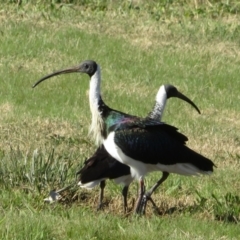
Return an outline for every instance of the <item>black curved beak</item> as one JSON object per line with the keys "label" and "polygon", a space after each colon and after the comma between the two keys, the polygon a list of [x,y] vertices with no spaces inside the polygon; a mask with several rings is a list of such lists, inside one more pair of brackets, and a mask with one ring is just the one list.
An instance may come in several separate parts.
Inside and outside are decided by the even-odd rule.
{"label": "black curved beak", "polygon": [[185,101],[192,105],[197,111],[200,115],[201,113],[199,109],[193,101],[192,101],[187,97],[178,91],[177,95],[174,96]]}
{"label": "black curved beak", "polygon": [[33,88],[34,88],[39,84],[45,80],[47,79],[58,75],[70,73],[81,72],[80,68],[79,66],[75,66],[73,67],[72,67],[61,70],[55,72],[45,76],[37,81],[32,87]]}

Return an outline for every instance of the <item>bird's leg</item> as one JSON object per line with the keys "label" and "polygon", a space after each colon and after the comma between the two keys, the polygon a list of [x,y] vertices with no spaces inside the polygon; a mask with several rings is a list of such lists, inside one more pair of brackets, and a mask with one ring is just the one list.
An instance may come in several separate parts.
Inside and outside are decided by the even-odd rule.
{"label": "bird's leg", "polygon": [[123,199],[124,203],[124,213],[128,212],[127,211],[128,206],[127,205],[127,198],[128,190],[129,186],[124,186],[122,190]]}
{"label": "bird's leg", "polygon": [[145,214],[146,204],[147,206],[147,201],[150,201],[152,204],[155,211],[158,212],[158,209],[156,205],[152,199],[151,196],[156,189],[168,178],[169,174],[168,172],[163,172],[163,174],[161,178],[150,190],[145,193],[142,199],[141,208],[141,210],[140,210],[142,214]]}
{"label": "bird's leg", "polygon": [[135,209],[135,213],[137,214],[141,214],[141,213],[143,198],[145,191],[144,181],[143,177],[140,177],[139,182],[139,194],[136,204]]}
{"label": "bird's leg", "polygon": [[104,190],[106,183],[105,185],[105,180],[104,180],[100,182],[100,191],[99,200],[99,204],[97,210],[101,210],[103,206],[102,200],[103,201]]}

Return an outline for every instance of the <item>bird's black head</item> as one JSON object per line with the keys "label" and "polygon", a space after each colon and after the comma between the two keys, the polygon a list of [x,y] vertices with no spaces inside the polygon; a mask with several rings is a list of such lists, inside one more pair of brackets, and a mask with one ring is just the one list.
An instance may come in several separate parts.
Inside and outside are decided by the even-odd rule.
{"label": "bird's black head", "polygon": [[79,65],[65,69],[57,71],[46,76],[37,81],[33,86],[33,88],[37,86],[40,83],[45,80],[54,76],[60,75],[61,74],[74,73],[78,72],[81,73],[85,73],[89,75],[91,77],[95,74],[98,68],[98,66],[96,62],[92,60],[86,60],[79,64]]}
{"label": "bird's black head", "polygon": [[171,98],[172,97],[176,97],[185,101],[192,105],[198,112],[200,114],[201,112],[200,111],[193,101],[192,101],[187,97],[180,92],[179,92],[175,86],[169,84],[165,84],[167,85],[164,85],[167,97],[167,99]]}
{"label": "bird's black head", "polygon": [[79,65],[79,72],[85,73],[89,75],[91,78],[94,75],[97,70],[97,66],[98,67],[96,62],[91,60],[87,60],[83,62]]}
{"label": "bird's black head", "polygon": [[168,84],[166,84],[164,85],[167,96],[168,99],[172,97],[177,97],[178,93],[179,93],[176,87],[172,85]]}

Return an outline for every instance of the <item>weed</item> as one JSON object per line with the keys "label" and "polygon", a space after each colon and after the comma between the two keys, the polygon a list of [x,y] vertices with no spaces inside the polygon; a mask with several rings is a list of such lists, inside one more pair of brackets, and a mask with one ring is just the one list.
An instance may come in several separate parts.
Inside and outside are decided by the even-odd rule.
{"label": "weed", "polygon": [[229,222],[239,223],[240,219],[240,198],[238,195],[234,195],[230,192],[225,195],[226,196],[221,197],[217,197],[217,196],[213,194],[212,197],[215,199],[216,203],[213,207],[214,211],[215,218],[220,221]]}

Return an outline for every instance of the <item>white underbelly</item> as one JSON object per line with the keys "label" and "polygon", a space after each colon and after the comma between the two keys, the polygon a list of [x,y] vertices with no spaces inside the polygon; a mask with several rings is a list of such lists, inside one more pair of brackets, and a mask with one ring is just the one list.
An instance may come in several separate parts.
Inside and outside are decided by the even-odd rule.
{"label": "white underbelly", "polygon": [[122,184],[124,186],[129,186],[132,181],[134,180],[130,174],[129,175],[125,175],[118,178],[112,179],[116,184]]}

